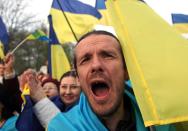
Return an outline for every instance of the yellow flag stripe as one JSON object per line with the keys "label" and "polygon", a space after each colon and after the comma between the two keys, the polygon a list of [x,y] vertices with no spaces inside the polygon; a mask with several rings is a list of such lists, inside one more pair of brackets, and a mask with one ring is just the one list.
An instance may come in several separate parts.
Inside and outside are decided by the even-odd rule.
{"label": "yellow flag stripe", "polygon": [[4,59],[4,53],[3,48],[3,44],[0,39],[0,58],[3,59]]}
{"label": "yellow flag stripe", "polygon": [[[150,106],[154,119],[159,120],[159,118],[157,114],[155,104],[154,104],[150,89],[148,87],[147,83],[145,79],[145,77],[141,68],[138,62],[137,58],[135,54],[135,52],[132,46],[131,46],[133,42],[133,40],[131,40],[131,36],[129,35],[128,30],[126,23],[123,23],[122,25],[124,34],[126,34],[127,38],[126,36],[126,40],[123,41],[126,41],[127,47],[127,49],[129,49],[131,53],[130,54],[132,55],[130,55],[135,64],[137,70],[135,71],[139,72],[138,74],[140,75],[140,79],[143,86],[140,87],[143,87],[146,92],[145,93],[145,94],[148,99],[148,101],[147,101],[149,106]],[[124,19],[120,16],[122,16],[120,11],[119,10],[118,4],[117,6],[115,3],[115,8],[117,13],[117,17],[118,15],[120,19],[120,22],[125,21],[126,21],[126,20],[125,16]],[[124,54],[124,56],[128,56],[126,55]],[[122,35],[120,38],[123,37]],[[126,48],[125,46],[124,50]],[[126,52],[125,50],[124,52]]]}
{"label": "yellow flag stripe", "polygon": [[55,45],[51,45],[51,55],[52,71],[52,77],[58,79],[58,81],[63,74],[71,69],[69,62],[65,53],[62,47],[61,46],[63,45],[57,44],[53,44]]}
{"label": "yellow flag stripe", "polygon": [[[108,0],[107,8],[111,10],[109,14],[113,20],[112,19],[112,24],[115,28],[120,39],[122,43],[124,53],[130,77],[137,100],[143,116],[145,125],[148,126],[156,124],[165,124],[175,122],[185,121],[188,117],[188,108],[187,104],[185,104],[188,99],[187,95],[185,93],[188,89],[187,90],[188,83],[185,78],[188,78],[188,70],[186,70],[188,65],[187,59],[188,55],[188,42],[179,35],[175,29],[174,29],[158,16],[155,12],[142,2],[136,1],[126,1],[122,0],[112,1]],[[181,90],[177,88],[177,87],[181,87]]]}
{"label": "yellow flag stripe", "polygon": [[[99,20],[97,18],[90,15],[84,14],[75,14],[67,12],[64,12],[70,23],[78,39],[84,34],[92,30],[94,26]],[[62,12],[62,11],[52,8],[51,11],[51,13],[53,21],[53,26],[57,36],[60,43],[72,42],[76,42],[76,41],[68,24]],[[63,28],[60,28],[61,27]]]}
{"label": "yellow flag stripe", "polygon": [[185,24],[182,23],[180,24],[174,24],[173,26],[181,33],[188,33],[188,23],[183,23]]}

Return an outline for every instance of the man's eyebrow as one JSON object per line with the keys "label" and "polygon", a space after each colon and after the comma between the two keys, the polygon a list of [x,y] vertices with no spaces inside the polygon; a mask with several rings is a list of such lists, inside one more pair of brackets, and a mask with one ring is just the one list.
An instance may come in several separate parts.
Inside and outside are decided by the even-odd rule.
{"label": "man's eyebrow", "polygon": [[106,47],[100,50],[102,51],[99,52],[104,52],[115,53],[115,48],[110,48]]}
{"label": "man's eyebrow", "polygon": [[91,55],[92,54],[88,51],[89,52],[84,53],[81,55],[80,56],[81,59],[85,57],[90,57]]}

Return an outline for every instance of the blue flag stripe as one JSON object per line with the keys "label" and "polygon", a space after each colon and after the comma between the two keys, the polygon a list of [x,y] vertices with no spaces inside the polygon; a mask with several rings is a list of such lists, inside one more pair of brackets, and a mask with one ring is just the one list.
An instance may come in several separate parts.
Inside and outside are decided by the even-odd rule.
{"label": "blue flag stripe", "polygon": [[50,40],[50,44],[59,44],[59,42],[57,38],[56,34],[54,30],[52,20],[52,16],[50,15],[49,14],[48,19],[50,27],[50,30],[49,37],[51,41]]}
{"label": "blue flag stripe", "polygon": [[5,24],[4,24],[2,19],[0,15],[0,40],[3,44],[4,45],[5,53],[8,49],[9,37],[9,36],[7,32],[7,30]]}
{"label": "blue flag stripe", "polygon": [[49,37],[51,41],[49,42],[48,49],[49,53],[48,54],[48,72],[52,77],[52,70],[51,55],[51,45],[54,44],[59,44],[59,42],[56,36],[55,32],[53,28],[52,20],[52,16],[50,14],[48,17],[49,25],[49,29],[50,27],[49,32],[50,30],[49,35]]}
{"label": "blue flag stripe", "polygon": [[64,12],[68,12],[76,14],[86,14],[91,15],[99,19],[102,17],[99,11],[95,8],[91,6],[86,4],[79,1],[73,0],[54,0],[52,4],[52,8],[54,8],[59,10],[63,10]]}
{"label": "blue flag stripe", "polygon": [[37,39],[40,41],[49,41],[49,38],[45,36],[41,36]]}
{"label": "blue flag stripe", "polygon": [[174,24],[179,23],[188,23],[188,15],[182,14],[172,14],[172,21]]}
{"label": "blue flag stripe", "polygon": [[96,0],[96,4],[95,8],[100,10],[101,9],[106,9],[105,0]]}

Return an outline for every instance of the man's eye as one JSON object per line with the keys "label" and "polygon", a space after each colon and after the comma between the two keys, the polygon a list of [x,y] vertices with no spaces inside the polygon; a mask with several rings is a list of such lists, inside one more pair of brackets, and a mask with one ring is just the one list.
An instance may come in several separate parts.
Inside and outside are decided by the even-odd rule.
{"label": "man's eye", "polygon": [[114,57],[113,54],[107,52],[103,52],[102,54],[103,58],[108,58],[106,59],[110,58],[109,59]]}
{"label": "man's eye", "polygon": [[83,64],[90,60],[90,57],[88,56],[83,58],[82,58],[80,62],[80,64]]}

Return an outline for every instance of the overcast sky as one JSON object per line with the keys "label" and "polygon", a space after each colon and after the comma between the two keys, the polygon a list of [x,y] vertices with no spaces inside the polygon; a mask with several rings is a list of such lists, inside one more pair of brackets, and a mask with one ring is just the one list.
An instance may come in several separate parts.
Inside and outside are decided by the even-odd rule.
{"label": "overcast sky", "polygon": [[[149,6],[155,10],[156,12],[157,13],[164,18],[167,22],[171,23],[171,13],[181,13],[188,14],[188,0],[145,0]],[[49,13],[49,11],[51,7],[52,0],[31,0],[29,8],[32,12],[36,12],[38,14],[37,17],[42,20],[46,19],[48,18],[46,18]],[[90,4],[94,4],[93,0],[81,0],[79,1],[88,2]]]}
{"label": "overcast sky", "polygon": [[152,8],[161,16],[168,22],[171,24],[172,23],[171,18],[171,13],[183,13],[188,15],[188,0],[145,0],[151,8]]}

